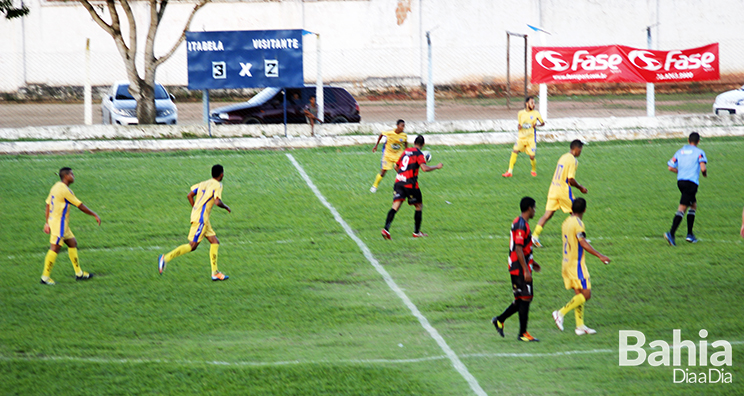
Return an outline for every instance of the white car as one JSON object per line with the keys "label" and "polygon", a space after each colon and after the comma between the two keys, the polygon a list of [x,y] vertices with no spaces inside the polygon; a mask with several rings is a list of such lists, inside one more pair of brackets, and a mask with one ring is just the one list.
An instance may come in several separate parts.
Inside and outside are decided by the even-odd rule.
{"label": "white car", "polygon": [[[129,81],[120,81],[113,84],[102,99],[102,123],[107,124],[130,125],[138,125],[138,120],[136,114],[136,102],[128,90],[129,86]],[[156,124],[168,124],[175,125],[177,122],[177,108],[174,102],[174,96],[168,93],[161,84],[156,83],[155,90]]]}
{"label": "white car", "polygon": [[744,85],[738,89],[725,92],[717,96],[713,105],[713,110],[714,114],[744,114]]}

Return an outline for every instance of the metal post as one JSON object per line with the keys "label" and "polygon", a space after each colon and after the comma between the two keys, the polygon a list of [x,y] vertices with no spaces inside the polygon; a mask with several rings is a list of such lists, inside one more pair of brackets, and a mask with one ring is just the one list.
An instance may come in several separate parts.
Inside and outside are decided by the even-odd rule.
{"label": "metal post", "polygon": [[[21,17],[21,21],[22,51],[23,75],[24,86],[27,86],[27,57],[26,44],[25,25],[25,21],[26,15]],[[21,8],[23,8],[24,4],[23,0],[21,2]]]}
{"label": "metal post", "polygon": [[524,34],[524,96],[526,99],[528,91],[527,79],[528,73],[527,74],[528,66],[527,68],[528,54],[528,36]]}
{"label": "metal post", "polygon": [[84,96],[84,125],[92,125],[92,101],[91,82],[90,59],[90,40],[88,37],[86,40],[85,55],[85,73]]}
{"label": "metal post", "polygon": [[434,94],[433,71],[433,67],[432,46],[430,34],[430,31],[426,31],[426,35],[428,50],[428,70],[427,93],[427,122],[435,122],[435,101]]}
{"label": "metal post", "polygon": [[202,90],[203,95],[203,119],[204,123],[206,123],[208,127],[208,133],[211,138],[211,123],[209,119],[209,90],[205,89],[206,90]]}
{"label": "metal post", "polygon": [[506,93],[506,98],[507,110],[510,106],[510,35],[507,31],[506,49],[506,78],[507,82]]}
{"label": "metal post", "polygon": [[[655,117],[655,88],[653,83],[647,83],[646,86],[647,90],[646,99],[646,108],[648,117]],[[647,26],[647,43],[648,49],[652,49],[652,45],[651,26]]]}
{"label": "metal post", "polygon": [[284,126],[285,138],[288,136],[287,131],[287,100],[286,96],[287,96],[286,92],[286,88],[282,88],[283,100],[283,120]]}
{"label": "metal post", "polygon": [[320,34],[317,34],[317,62],[316,97],[316,102],[318,110],[318,118],[321,122],[324,122],[324,103],[322,71],[321,44],[321,39]]}

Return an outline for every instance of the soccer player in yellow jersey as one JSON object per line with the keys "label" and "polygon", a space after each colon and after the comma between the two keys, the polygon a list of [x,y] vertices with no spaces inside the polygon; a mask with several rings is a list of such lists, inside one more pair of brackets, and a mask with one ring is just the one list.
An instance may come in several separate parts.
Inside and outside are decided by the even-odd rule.
{"label": "soccer player in yellow jersey", "polygon": [[532,168],[531,174],[533,177],[537,176],[536,171],[536,161],[535,157],[536,149],[536,126],[543,127],[545,123],[540,114],[535,108],[534,98],[530,96],[525,99],[525,109],[518,112],[518,137],[517,141],[513,147],[513,151],[510,158],[508,170],[501,176],[506,177],[512,177],[512,170],[517,160],[518,152],[523,152],[530,157]]}
{"label": "soccer player in yellow jersey", "polygon": [[407,136],[404,132],[405,120],[399,119],[396,124],[396,129],[391,131],[385,131],[380,134],[376,143],[372,150],[374,154],[382,138],[386,136],[386,141],[383,147],[381,163],[381,171],[376,177],[372,187],[370,188],[370,192],[374,193],[376,192],[380,182],[388,170],[392,170],[400,157],[404,150],[408,148]]}
{"label": "soccer player in yellow jersey", "polygon": [[565,213],[570,213],[573,200],[574,200],[574,193],[571,187],[577,187],[583,194],[587,193],[587,189],[575,180],[575,176],[578,163],[577,158],[581,155],[583,144],[580,140],[573,140],[570,145],[570,152],[560,157],[553,176],[549,190],[545,213],[539,220],[532,237],[533,244],[537,247],[542,247],[539,238],[544,226],[552,217],[556,210],[560,209]]}
{"label": "soccer player in yellow jersey", "polygon": [[584,303],[591,298],[591,287],[590,276],[585,261],[587,252],[597,257],[605,264],[610,263],[610,258],[600,253],[593,248],[586,239],[586,234],[584,224],[582,220],[586,209],[586,201],[582,198],[578,198],[572,202],[573,213],[562,224],[563,246],[562,275],[566,289],[573,289],[576,295],[561,309],[553,312],[552,315],[558,328],[563,332],[563,321],[566,314],[575,308],[576,327],[575,331],[576,335],[596,334],[595,330],[587,327],[584,323]]}
{"label": "soccer player in yellow jersey", "polygon": [[69,187],[76,180],[70,167],[64,167],[59,170],[60,182],[55,183],[46,200],[44,233],[50,234],[50,248],[46,255],[44,262],[44,267],[41,279],[41,284],[52,285],[56,284],[50,276],[63,240],[68,247],[68,253],[76,274],[76,280],[86,280],[92,278],[93,274],[80,270],[76,239],[69,227],[71,211],[69,206],[75,206],[83,212],[94,217],[100,226],[101,222],[100,217],[77,198]]}
{"label": "soccer player in yellow jersey", "polygon": [[164,271],[167,263],[173,259],[196,249],[205,236],[210,243],[210,258],[213,282],[226,280],[230,277],[218,271],[217,261],[218,255],[219,241],[210,223],[211,208],[215,205],[225,209],[231,214],[231,209],[222,200],[222,182],[224,175],[224,168],[218,164],[213,166],[211,172],[213,178],[191,186],[187,197],[192,207],[191,218],[191,229],[188,237],[189,243],[180,246],[165,255],[160,255],[158,259],[158,267],[161,275]]}

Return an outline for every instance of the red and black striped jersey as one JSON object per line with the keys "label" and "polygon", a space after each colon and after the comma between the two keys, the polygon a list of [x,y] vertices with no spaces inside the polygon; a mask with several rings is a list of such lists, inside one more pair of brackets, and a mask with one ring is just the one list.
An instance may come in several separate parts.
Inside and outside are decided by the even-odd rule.
{"label": "red and black striped jersey", "polygon": [[412,147],[405,150],[397,162],[398,170],[398,174],[395,181],[397,183],[404,183],[406,188],[418,188],[417,178],[418,176],[420,165],[426,164],[426,160],[424,154],[416,147]]}
{"label": "red and black striped jersey", "polygon": [[510,233],[510,247],[508,261],[510,274],[518,276],[522,268],[519,262],[517,252],[518,246],[521,246],[526,262],[531,271],[533,262],[531,232],[530,226],[522,216],[518,216],[512,223]]}

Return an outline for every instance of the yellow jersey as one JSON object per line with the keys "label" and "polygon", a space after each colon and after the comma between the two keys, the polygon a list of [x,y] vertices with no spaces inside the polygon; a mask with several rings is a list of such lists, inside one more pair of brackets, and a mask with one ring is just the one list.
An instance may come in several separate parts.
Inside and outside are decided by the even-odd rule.
{"label": "yellow jersey", "polygon": [[191,215],[191,223],[205,223],[209,221],[211,210],[216,200],[222,198],[222,183],[213,178],[210,179],[192,186],[190,190],[195,193],[194,204]]}
{"label": "yellow jersey", "polygon": [[45,202],[49,205],[49,213],[48,222],[51,227],[61,227],[62,231],[60,235],[64,234],[64,227],[69,224],[70,213],[69,206],[72,205],[78,208],[82,203],[73,193],[69,186],[60,181],[54,184]]}
{"label": "yellow jersey", "polygon": [[548,197],[568,197],[573,202],[571,187],[568,183],[568,179],[575,179],[576,170],[578,165],[578,160],[569,152],[560,157],[555,170],[548,193]]}
{"label": "yellow jersey", "polygon": [[585,264],[585,252],[579,241],[586,238],[586,233],[583,223],[577,216],[571,215],[565,219],[562,225],[563,245],[562,275],[566,278],[576,279],[580,281],[584,289],[589,288],[586,282],[589,278],[588,270]]}
{"label": "yellow jersey", "polygon": [[519,139],[525,139],[536,140],[535,131],[535,125],[538,121],[543,124],[544,122],[540,114],[537,110],[525,111],[527,110],[520,110],[518,113],[518,123],[523,127],[519,130],[518,135]]}
{"label": "yellow jersey", "polygon": [[389,162],[397,162],[403,152],[406,148],[407,138],[407,134],[404,132],[398,134],[394,130],[381,132],[381,134],[386,137],[386,141],[383,147],[383,151],[382,156],[393,160]]}

